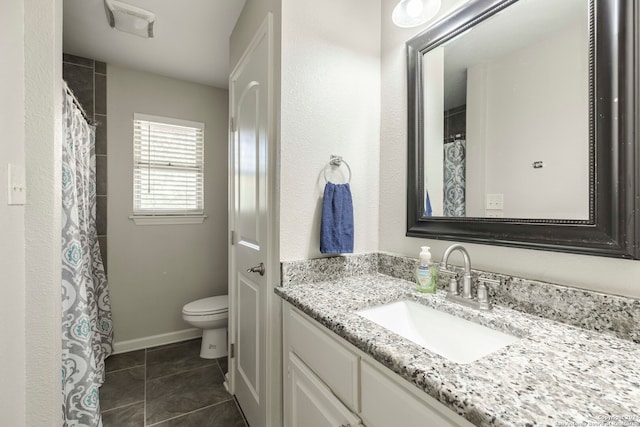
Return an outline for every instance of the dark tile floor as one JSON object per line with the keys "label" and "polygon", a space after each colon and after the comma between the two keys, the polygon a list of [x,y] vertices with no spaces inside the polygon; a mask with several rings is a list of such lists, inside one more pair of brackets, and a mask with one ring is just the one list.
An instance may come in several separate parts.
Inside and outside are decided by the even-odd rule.
{"label": "dark tile floor", "polygon": [[227,369],[227,358],[209,360],[200,358],[200,339],[185,342],[150,348],[111,356],[106,361],[106,380],[100,390],[100,401],[104,427],[141,427],[150,426],[165,427],[182,426],[187,427],[194,426],[247,427],[246,422],[233,397],[223,387],[224,375]]}

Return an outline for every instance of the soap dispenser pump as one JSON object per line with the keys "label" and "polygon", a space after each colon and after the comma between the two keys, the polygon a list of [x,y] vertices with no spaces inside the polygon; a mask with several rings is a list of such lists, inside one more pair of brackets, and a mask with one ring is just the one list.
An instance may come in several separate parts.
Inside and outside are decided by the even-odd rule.
{"label": "soap dispenser pump", "polygon": [[415,273],[418,291],[424,293],[435,293],[436,289],[436,275],[430,259],[432,258],[429,247],[422,245],[417,268]]}

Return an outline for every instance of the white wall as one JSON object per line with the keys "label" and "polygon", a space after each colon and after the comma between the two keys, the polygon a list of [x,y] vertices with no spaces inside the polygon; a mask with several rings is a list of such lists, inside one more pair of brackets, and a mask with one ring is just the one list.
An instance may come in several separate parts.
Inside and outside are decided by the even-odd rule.
{"label": "white wall", "polygon": [[[122,342],[176,332],[191,328],[182,319],[182,306],[195,299],[227,293],[227,149],[228,91],[110,65],[107,72],[108,146],[108,241],[109,279],[116,346]],[[132,212],[132,156],[133,116],[135,112],[201,122],[205,122],[205,214],[209,216],[202,224],[137,226],[128,218]]]}
{"label": "white wall", "polygon": [[[382,0],[382,95],[380,163],[380,215],[379,228],[380,250],[417,257],[421,245],[431,245],[435,260],[440,259],[445,249],[454,242],[405,237],[406,231],[406,176],[407,172],[406,119],[406,70],[404,42],[425,28],[401,29],[394,26],[390,18],[396,0]],[[514,274],[529,278],[564,284],[576,287],[635,297],[640,297],[638,282],[640,275],[640,261],[623,260],[589,256],[471,244],[465,244],[469,249],[473,267],[508,274]]]}
{"label": "white wall", "polygon": [[56,426],[60,424],[61,412],[61,236],[61,145],[62,133],[61,110],[62,89],[61,85],[62,71],[62,0],[43,2],[37,0],[25,0],[24,5],[25,81],[25,153],[27,196],[25,211],[25,324],[26,385],[25,392],[26,413],[25,426]]}
{"label": "white wall", "polygon": [[3,415],[3,422],[9,425],[21,426],[25,424],[25,276],[24,206],[7,206],[7,163],[24,166],[24,29],[23,2],[19,0],[12,0],[4,4],[4,10],[0,17],[0,55],[8,66],[0,67],[0,91],[3,95],[0,99],[0,128],[4,130],[0,147],[0,241],[0,270],[2,274],[3,297],[0,301],[0,338],[4,344],[0,356],[0,376],[3,380],[0,389],[0,411]]}
{"label": "white wall", "polygon": [[[501,57],[469,67],[467,89],[472,102],[467,102],[467,117],[484,116],[486,129],[467,129],[467,145],[471,151],[478,146],[486,149],[484,157],[477,157],[473,151],[469,155],[472,165],[484,162],[486,181],[467,180],[467,194],[481,199],[484,194],[504,194],[504,217],[521,218],[589,219],[588,78],[588,41],[586,36],[586,21],[555,33],[530,45]],[[544,161],[544,167],[538,170],[532,167],[533,161]],[[484,211],[476,212],[469,210],[470,216],[485,216]]]}
{"label": "white wall", "polygon": [[487,67],[482,65],[469,68],[467,76],[467,91],[466,108],[476,113],[466,115],[466,159],[474,159],[466,162],[465,180],[466,184],[465,201],[466,215],[470,217],[485,217],[486,169],[486,143],[487,113],[487,104],[488,100],[487,89]]}
{"label": "white wall", "polygon": [[281,150],[280,207],[280,260],[289,260],[316,257],[320,255],[319,242],[321,199],[325,183],[322,172],[332,154],[341,155],[349,163],[352,172],[351,183],[354,207],[354,253],[377,250],[379,155],[380,91],[380,9],[378,0],[326,0],[321,3],[311,0],[284,0],[282,6]]}
{"label": "white wall", "polygon": [[[423,58],[423,70],[424,92],[428,94],[424,108],[424,117],[425,131],[424,140],[429,142],[425,145],[424,155],[424,162],[425,170],[424,175],[425,187],[429,194],[429,198],[432,209],[432,216],[442,216],[444,212],[444,93],[444,48],[440,47],[433,50]],[[423,204],[426,210],[426,195],[423,195]]]}

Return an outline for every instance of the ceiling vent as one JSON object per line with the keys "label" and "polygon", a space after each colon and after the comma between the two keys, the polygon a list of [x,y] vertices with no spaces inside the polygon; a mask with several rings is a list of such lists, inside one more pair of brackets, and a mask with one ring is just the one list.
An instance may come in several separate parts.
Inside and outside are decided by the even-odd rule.
{"label": "ceiling vent", "polygon": [[105,10],[107,15],[107,19],[111,27],[121,31],[139,36],[145,38],[154,38],[154,32],[155,14],[148,11],[117,0],[104,0]]}

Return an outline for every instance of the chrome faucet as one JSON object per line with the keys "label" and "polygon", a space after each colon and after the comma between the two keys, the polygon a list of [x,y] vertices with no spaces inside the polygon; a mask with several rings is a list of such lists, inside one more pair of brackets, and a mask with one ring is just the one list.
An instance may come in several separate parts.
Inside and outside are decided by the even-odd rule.
{"label": "chrome faucet", "polygon": [[[472,280],[471,275],[471,263],[469,254],[465,248],[460,244],[454,244],[446,249],[440,267],[441,272],[451,274],[448,293],[447,291],[446,299],[474,308],[482,310],[491,310],[491,305],[488,299],[488,293],[486,287],[485,282],[493,282],[489,279],[480,279],[480,283],[478,286],[478,294],[477,299],[472,296],[471,289]],[[453,272],[447,269],[449,256],[456,250],[461,252],[464,260],[464,273],[462,279],[462,295],[459,294],[458,282]]]}
{"label": "chrome faucet", "polygon": [[[463,289],[462,298],[472,299],[471,290],[471,264],[470,257],[466,249],[461,244],[453,244],[445,251],[441,265],[441,269],[447,270],[448,263],[448,259],[452,252],[459,250],[463,255],[465,271],[462,279]],[[458,283],[453,277],[450,283],[449,291],[447,295],[458,296],[459,294],[458,287]]]}

